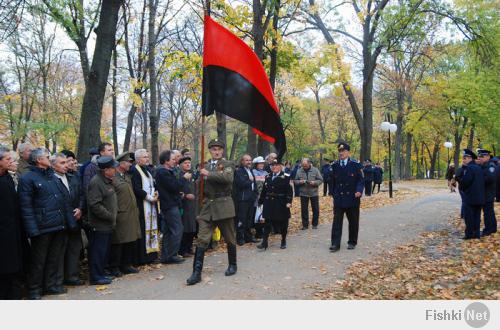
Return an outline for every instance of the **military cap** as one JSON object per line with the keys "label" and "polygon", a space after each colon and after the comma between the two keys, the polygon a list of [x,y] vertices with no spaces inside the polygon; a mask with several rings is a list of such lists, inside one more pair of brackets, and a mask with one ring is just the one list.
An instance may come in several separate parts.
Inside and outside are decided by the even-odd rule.
{"label": "military cap", "polygon": [[218,146],[224,149],[225,149],[225,144],[221,141],[217,140],[219,139],[214,139],[209,142],[208,147],[209,149],[213,147]]}
{"label": "military cap", "polygon": [[93,156],[95,155],[99,155],[99,152],[97,147],[93,147],[89,149],[89,155]]}
{"label": "military cap", "polygon": [[184,157],[180,158],[180,159],[178,163],[181,164],[186,161],[188,160],[191,161],[191,157]]}
{"label": "military cap", "polygon": [[100,169],[115,168],[119,166],[119,164],[113,157],[107,156],[102,156],[97,159],[98,166]]}
{"label": "military cap", "polygon": [[338,151],[342,151],[345,150],[350,151],[350,147],[349,144],[345,143],[339,143],[338,147]]}
{"label": "military cap", "polygon": [[120,162],[123,161],[132,161],[131,153],[127,151],[125,151],[116,157],[116,161]]}
{"label": "military cap", "polygon": [[474,159],[477,159],[477,156],[472,150],[468,149],[463,149],[463,156],[466,157],[464,156],[470,157]]}
{"label": "military cap", "polygon": [[283,162],[280,160],[276,159],[270,162],[270,166],[277,165],[283,165]]}
{"label": "military cap", "polygon": [[482,156],[491,155],[491,151],[484,149],[477,149],[476,151],[478,156]]}

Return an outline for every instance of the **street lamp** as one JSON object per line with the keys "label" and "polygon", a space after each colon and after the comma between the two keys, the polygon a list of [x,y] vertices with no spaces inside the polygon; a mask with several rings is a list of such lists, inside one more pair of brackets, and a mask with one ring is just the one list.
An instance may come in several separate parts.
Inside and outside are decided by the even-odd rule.
{"label": "street lamp", "polygon": [[387,121],[383,121],[380,126],[381,130],[388,133],[389,163],[389,197],[392,198],[393,196],[392,175],[391,153],[391,133],[395,133],[397,130],[397,125],[391,123]]}
{"label": "street lamp", "polygon": [[453,146],[452,142],[446,141],[445,143],[444,141],[444,146],[447,150],[447,159],[448,157],[447,164],[447,172],[448,174],[450,163],[450,150]]}

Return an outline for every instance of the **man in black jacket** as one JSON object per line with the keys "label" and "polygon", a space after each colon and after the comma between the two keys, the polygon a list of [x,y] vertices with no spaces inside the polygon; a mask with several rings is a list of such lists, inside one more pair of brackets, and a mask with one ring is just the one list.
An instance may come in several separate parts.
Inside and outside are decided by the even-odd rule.
{"label": "man in black jacket", "polygon": [[[160,229],[163,235],[162,241],[161,262],[166,264],[181,263],[186,260],[178,256],[183,233],[183,227],[180,210],[183,193],[184,183],[176,175],[176,168],[178,160],[175,153],[169,150],[161,152],[159,160],[162,167],[158,168],[155,175],[155,179],[159,197],[161,214],[160,221]],[[186,180],[191,180],[192,173],[184,173],[183,176]]]}
{"label": "man in black jacket", "polygon": [[59,277],[60,269],[63,263],[65,244],[65,228],[76,228],[76,222],[72,211],[68,204],[62,185],[58,183],[58,179],[54,176],[54,172],[50,167],[49,155],[47,150],[42,148],[36,148],[31,153],[30,157],[31,169],[20,178],[18,190],[20,199],[22,217],[26,232],[31,241],[30,256],[30,268],[28,277],[29,299],[41,299],[42,288],[46,294],[61,294],[66,292]]}
{"label": "man in black jacket", "polygon": [[84,198],[80,186],[80,181],[78,176],[70,173],[70,168],[72,173],[76,173],[73,166],[74,155],[70,150],[65,152],[57,153],[51,156],[50,160],[55,175],[63,186],[68,203],[78,224],[73,230],[67,230],[66,237],[67,242],[65,250],[64,267],[61,267],[61,271],[63,270],[64,283],[67,285],[83,285],[84,283],[79,279],[80,269],[80,255],[83,244],[82,242],[80,222],[84,205]]}
{"label": "man in black jacket", "polygon": [[235,172],[233,192],[236,211],[235,223],[237,230],[237,244],[241,246],[247,243],[253,243],[257,242],[252,233],[251,230],[253,223],[253,208],[257,195],[257,185],[251,169],[252,159],[250,155],[246,154],[240,158],[240,167]]}
{"label": "man in black jacket", "polygon": [[12,157],[8,148],[0,146],[0,249],[0,300],[13,299],[21,299],[21,291],[16,283],[17,275],[22,271],[23,263],[23,246],[21,224],[21,219],[19,202],[13,178],[8,172],[8,168],[12,162]]}

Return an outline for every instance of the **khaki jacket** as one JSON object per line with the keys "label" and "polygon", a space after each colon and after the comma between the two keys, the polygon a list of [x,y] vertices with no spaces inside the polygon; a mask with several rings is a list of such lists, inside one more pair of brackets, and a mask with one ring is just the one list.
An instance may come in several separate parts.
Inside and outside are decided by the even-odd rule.
{"label": "khaki jacket", "polygon": [[[199,215],[199,219],[210,221],[216,221],[235,217],[235,209],[232,197],[232,191],[234,176],[234,165],[232,162],[222,159],[218,161],[213,169],[210,161],[205,164],[205,168],[211,173],[204,179],[204,194],[203,205]],[[199,180],[203,180],[202,176]]]}
{"label": "khaki jacket", "polygon": [[118,210],[116,220],[116,226],[113,233],[112,244],[118,244],[127,243],[135,241],[141,238],[141,230],[139,220],[139,212],[136,200],[132,186],[131,179],[129,174],[120,174],[118,171],[113,181],[113,185],[117,196]]}
{"label": "khaki jacket", "polygon": [[90,225],[97,231],[107,232],[111,232],[114,228],[116,224],[116,218],[118,206],[117,203],[117,197],[111,180],[107,178],[100,172],[95,175],[89,183],[87,195],[88,217]]}

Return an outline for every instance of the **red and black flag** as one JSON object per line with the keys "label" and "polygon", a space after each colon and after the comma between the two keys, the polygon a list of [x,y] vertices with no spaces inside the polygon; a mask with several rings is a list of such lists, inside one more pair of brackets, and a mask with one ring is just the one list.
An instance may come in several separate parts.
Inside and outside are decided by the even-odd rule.
{"label": "red and black flag", "polygon": [[209,16],[205,16],[204,34],[203,79],[202,110],[205,116],[211,115],[215,111],[226,115],[247,124],[253,128],[254,132],[274,145],[280,159],[286,151],[286,142],[278,108],[275,101],[272,89],[264,68],[261,62],[249,46],[228,30],[214,21]]}

